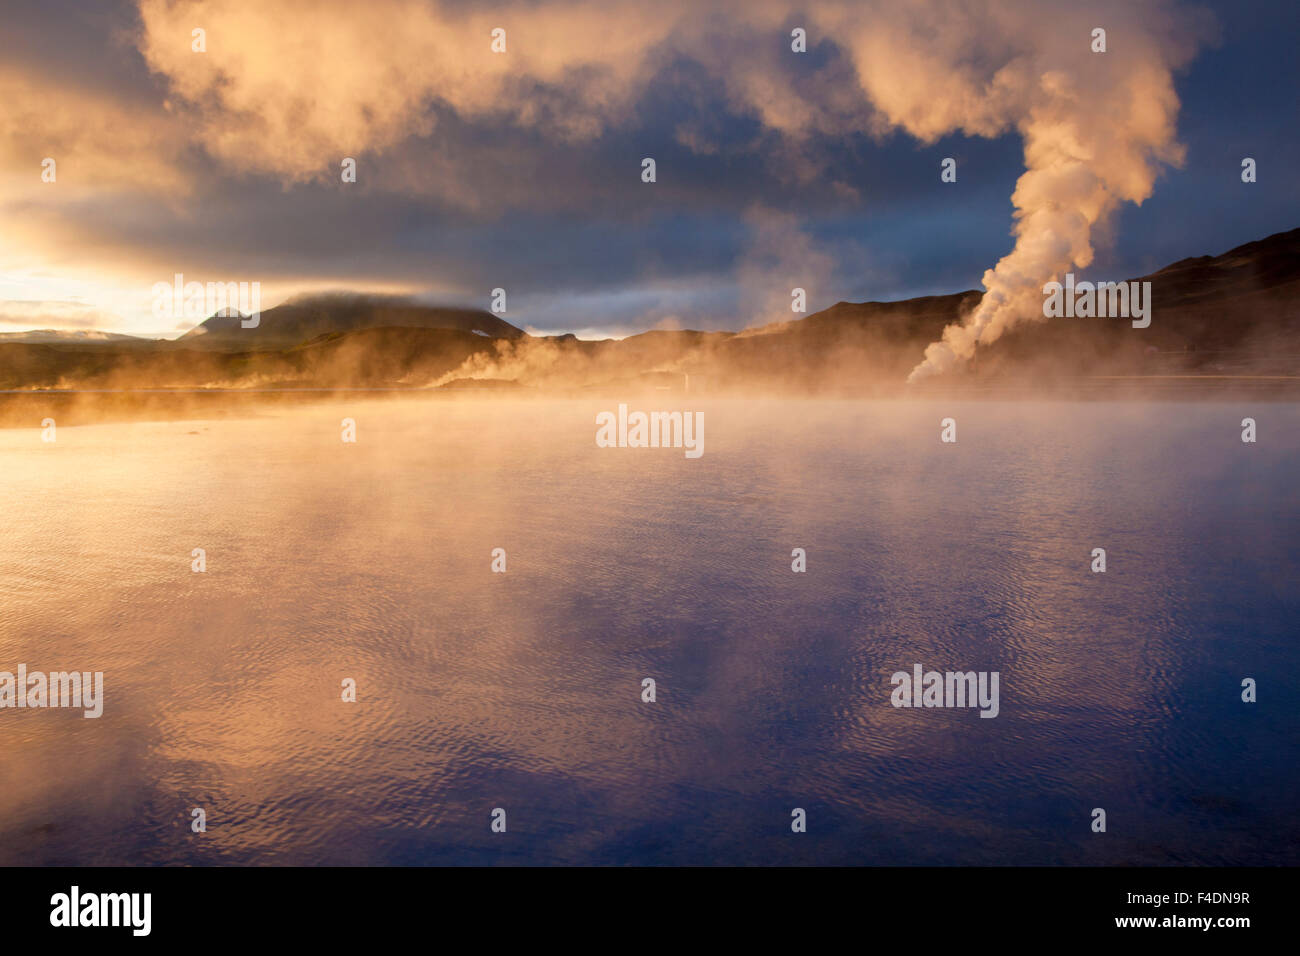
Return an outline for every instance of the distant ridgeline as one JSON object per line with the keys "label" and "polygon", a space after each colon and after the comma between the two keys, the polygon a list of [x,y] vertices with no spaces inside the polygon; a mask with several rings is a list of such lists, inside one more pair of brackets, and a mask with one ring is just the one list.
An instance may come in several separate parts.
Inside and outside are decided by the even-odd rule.
{"label": "distant ridgeline", "polygon": [[255,328],[244,328],[242,312],[232,309],[211,317],[176,340],[186,346],[231,349],[279,349],[301,345],[321,336],[377,328],[412,328],[456,330],[492,338],[519,338],[526,334],[489,311],[421,305],[406,299],[356,295],[334,294],[300,298],[262,312]]}
{"label": "distant ridgeline", "polygon": [[[256,328],[245,328],[237,311],[223,310],[172,342],[96,333],[35,332],[0,335],[0,389],[262,388],[524,388],[545,391],[622,391],[632,388],[718,393],[745,391],[853,394],[908,394],[904,381],[927,345],[976,307],[983,293],[969,291],[893,302],[840,303],[817,313],[740,332],[652,331],[619,340],[583,341],[571,335],[531,336],[491,311],[427,306],[407,299],[341,294],[296,299],[261,313]],[[1020,323],[991,345],[980,345],[973,361],[913,389],[984,387],[1000,384],[1109,388],[1125,381],[1152,388],[1162,383],[1191,381],[1197,388],[1223,382],[1286,385],[1300,378],[1300,230],[1292,230],[1217,255],[1186,259],[1133,281],[1145,283],[1140,323],[1067,314]]]}

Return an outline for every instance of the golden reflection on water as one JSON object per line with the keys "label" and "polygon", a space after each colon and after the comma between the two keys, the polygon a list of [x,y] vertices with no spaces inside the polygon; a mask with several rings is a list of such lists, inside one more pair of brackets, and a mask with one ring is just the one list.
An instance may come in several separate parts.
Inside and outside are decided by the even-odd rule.
{"label": "golden reflection on water", "polygon": [[[0,711],[0,847],[0,862],[713,862],[890,862],[1093,862],[1228,859],[1241,848],[1117,837],[1102,848],[1068,831],[1070,817],[1107,794],[1164,834],[1191,825],[1197,811],[1167,806],[1170,793],[1231,788],[1208,705],[1197,695],[1224,653],[1198,624],[1215,611],[1200,537],[1218,525],[1187,515],[1188,501],[1208,500],[1239,524],[1254,515],[1229,447],[1189,458],[1187,442],[1210,443],[1204,417],[1180,415],[1178,407],[705,401],[707,452],[694,461],[673,450],[596,448],[594,416],[610,402],[440,400],[336,402],[231,419],[63,427],[51,446],[32,429],[0,431],[7,490],[0,511],[0,666],[105,671],[105,717],[86,721],[64,711]],[[1002,716],[890,708],[888,675],[918,662],[929,668],[1000,671]],[[1237,564],[1262,603],[1281,602],[1292,541],[1276,522],[1256,528]],[[819,835],[794,848],[777,841],[793,806],[815,806]],[[492,807],[509,806],[513,843],[493,842],[485,821]],[[1271,803],[1216,796],[1276,827]],[[1250,466],[1283,474],[1295,452],[1273,449]],[[1089,552],[1101,541],[1113,556],[1107,576],[1088,574]],[[939,418],[955,413],[962,425],[956,446],[938,442]],[[790,573],[791,548],[808,548],[809,573]],[[208,833],[188,831],[194,806],[207,809]],[[642,677],[657,678],[657,703],[640,702]],[[508,573],[490,573],[490,553],[505,548]],[[357,704],[340,701],[340,681],[357,680]],[[340,441],[342,418],[357,420],[358,442]],[[1280,508],[1294,506],[1295,492],[1269,486]],[[191,572],[192,549],[205,548],[207,571]]]}

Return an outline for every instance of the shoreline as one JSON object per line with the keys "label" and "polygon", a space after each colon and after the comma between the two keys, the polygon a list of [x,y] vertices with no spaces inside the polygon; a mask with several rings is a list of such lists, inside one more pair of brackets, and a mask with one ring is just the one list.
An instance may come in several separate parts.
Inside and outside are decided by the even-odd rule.
{"label": "shoreline", "polygon": [[247,417],[279,408],[307,406],[360,396],[397,401],[435,398],[452,401],[499,400],[506,397],[521,400],[650,400],[679,406],[692,401],[741,400],[830,401],[1006,401],[1204,403],[1253,401],[1300,403],[1300,378],[1285,376],[1107,376],[1045,388],[1037,384],[1006,382],[880,389],[775,390],[648,388],[642,383],[570,389],[545,389],[484,382],[474,387],[437,388],[398,386],[354,387],[78,389],[0,390],[0,429],[39,428],[43,417],[53,417],[62,426],[151,421],[179,421],[231,417]]}

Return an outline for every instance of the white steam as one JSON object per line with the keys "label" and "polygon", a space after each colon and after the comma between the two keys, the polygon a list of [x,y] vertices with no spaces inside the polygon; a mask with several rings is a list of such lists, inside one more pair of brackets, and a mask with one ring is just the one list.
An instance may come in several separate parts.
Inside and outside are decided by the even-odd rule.
{"label": "white steam", "polygon": [[[1176,17],[1171,4],[1118,2],[1090,4],[997,2],[959,4],[934,1],[873,20],[852,47],[865,92],[890,122],[929,142],[951,132],[990,136],[1015,128],[1023,137],[1026,169],[1013,192],[1015,248],[982,277],[986,292],[978,307],[959,324],[949,325],[908,378],[912,382],[944,371],[973,356],[977,344],[989,344],[1020,321],[1042,318],[1042,285],[1069,270],[1091,264],[1095,232],[1124,200],[1139,203],[1149,197],[1162,165],[1182,163],[1183,149],[1174,139],[1178,105],[1172,73],[1190,57],[1206,23],[1199,15]],[[1106,30],[1106,52],[1093,52],[1093,29]]]}

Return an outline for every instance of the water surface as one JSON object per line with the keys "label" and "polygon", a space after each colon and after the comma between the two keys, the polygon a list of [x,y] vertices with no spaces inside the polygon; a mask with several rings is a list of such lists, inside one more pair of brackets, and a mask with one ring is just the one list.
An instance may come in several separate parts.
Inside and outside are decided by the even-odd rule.
{"label": "water surface", "polygon": [[[247,419],[63,427],[48,445],[34,429],[0,431],[0,668],[103,670],[107,695],[102,719],[60,710],[0,710],[0,864],[258,863],[1269,864],[1300,862],[1299,492],[1300,410],[1289,404],[691,402],[705,413],[705,453],[595,447],[595,415],[610,402],[473,400],[354,401],[267,412]],[[998,670],[1002,713],[890,707],[890,674],[918,663],[939,670]],[[940,418],[957,419],[958,443],[939,443]],[[1259,681],[1259,703],[1240,702],[1241,678]],[[1240,442],[1240,420],[1257,418],[1259,443]],[[489,832],[492,808],[507,809],[508,833]],[[791,808],[807,809],[808,833],[790,832]],[[1107,549],[1107,574],[1089,572],[1093,547]],[[340,442],[341,418],[358,421],[358,443]],[[189,831],[191,808],[207,810],[207,833]],[[1092,808],[1107,809],[1107,833],[1090,832]],[[808,573],[790,572],[794,547],[807,549]],[[507,573],[490,572],[491,550],[507,550]],[[358,681],[358,703],[339,700],[345,677]],[[640,701],[642,678],[657,680],[657,702]],[[206,549],[207,572],[191,572],[191,549]]]}

